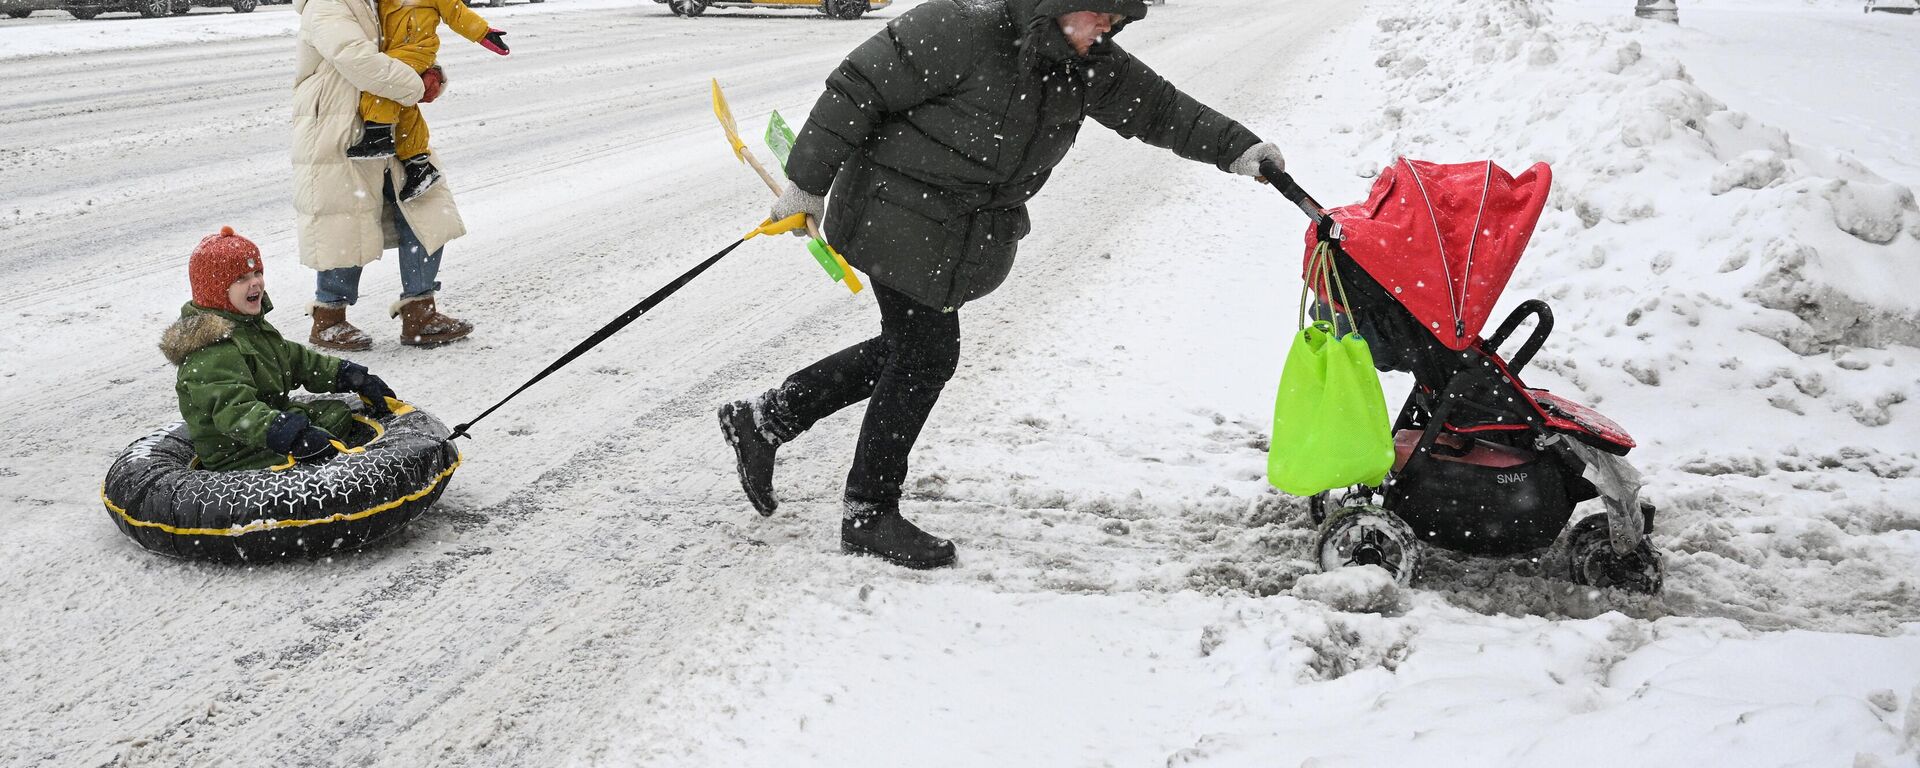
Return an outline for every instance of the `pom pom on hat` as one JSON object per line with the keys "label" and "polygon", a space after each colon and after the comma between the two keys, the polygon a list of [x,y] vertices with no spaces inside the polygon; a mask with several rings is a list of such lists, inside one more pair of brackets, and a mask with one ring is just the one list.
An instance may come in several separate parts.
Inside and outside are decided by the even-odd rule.
{"label": "pom pom on hat", "polygon": [[190,258],[189,277],[192,290],[192,302],[204,308],[234,311],[227,299],[227,288],[238,278],[251,272],[264,271],[264,264],[257,246],[249,240],[236,234],[231,226],[223,226],[218,233],[203,238],[195,248]]}

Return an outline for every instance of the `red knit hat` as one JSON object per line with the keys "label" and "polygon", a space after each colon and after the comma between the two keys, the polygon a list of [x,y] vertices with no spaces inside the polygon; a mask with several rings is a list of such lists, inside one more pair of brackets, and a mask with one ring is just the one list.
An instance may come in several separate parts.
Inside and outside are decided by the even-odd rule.
{"label": "red knit hat", "polygon": [[265,270],[258,248],[253,242],[236,234],[230,226],[223,226],[219,233],[202,238],[190,257],[189,272],[193,302],[203,308],[231,311],[237,311],[228,301],[228,288],[238,278],[250,272]]}

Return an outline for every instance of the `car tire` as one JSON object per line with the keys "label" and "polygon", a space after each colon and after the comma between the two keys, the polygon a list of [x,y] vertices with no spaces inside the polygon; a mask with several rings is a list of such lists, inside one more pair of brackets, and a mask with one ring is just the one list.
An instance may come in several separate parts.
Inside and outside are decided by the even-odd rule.
{"label": "car tire", "polygon": [[707,6],[706,0],[668,0],[669,7],[675,15],[689,17],[696,17],[702,14]]}
{"label": "car tire", "polygon": [[172,8],[170,0],[141,0],[135,8],[140,16],[147,18],[164,17],[172,14]]}
{"label": "car tire", "polygon": [[68,13],[78,20],[90,20],[98,16],[99,10],[89,8],[87,9],[68,9]]}
{"label": "car tire", "polygon": [[871,8],[867,0],[824,0],[822,7],[824,13],[831,18],[843,20],[853,20],[859,18]]}
{"label": "car tire", "polygon": [[233,0],[232,9],[235,13],[249,13],[256,9],[258,4],[257,0]]}
{"label": "car tire", "polygon": [[10,18],[18,19],[28,17],[32,11],[30,10],[10,10],[5,13]]}

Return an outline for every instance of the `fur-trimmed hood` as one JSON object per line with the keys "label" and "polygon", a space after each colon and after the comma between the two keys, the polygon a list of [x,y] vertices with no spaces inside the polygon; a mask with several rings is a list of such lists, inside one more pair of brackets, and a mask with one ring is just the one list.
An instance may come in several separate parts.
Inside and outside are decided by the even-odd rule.
{"label": "fur-trimmed hood", "polygon": [[163,334],[159,347],[169,362],[176,366],[181,365],[193,353],[231,337],[234,326],[233,322],[216,314],[204,312],[184,315],[169,327]]}
{"label": "fur-trimmed hood", "polygon": [[[235,329],[236,321],[231,313],[208,309],[189,303],[182,307],[181,317],[166,329],[158,345],[163,354],[171,364],[179,366],[193,353],[232,337]],[[264,298],[261,315],[245,318],[251,321],[256,321],[272,309],[270,301]]]}

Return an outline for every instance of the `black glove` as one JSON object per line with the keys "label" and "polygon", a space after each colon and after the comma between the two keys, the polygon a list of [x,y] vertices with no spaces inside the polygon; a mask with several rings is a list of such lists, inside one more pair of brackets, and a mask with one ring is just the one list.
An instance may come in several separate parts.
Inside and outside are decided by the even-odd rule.
{"label": "black glove", "polygon": [[304,414],[294,411],[284,411],[269,426],[266,437],[267,447],[277,453],[290,455],[302,463],[323,463],[339,453],[333,445],[334,436],[322,428],[313,425]]}
{"label": "black glove", "polygon": [[370,403],[370,411],[379,417],[391,413],[385,398],[396,397],[394,391],[377,376],[370,373],[364,366],[343,360],[338,371],[334,387],[335,391],[349,391],[357,393],[366,398]]}

